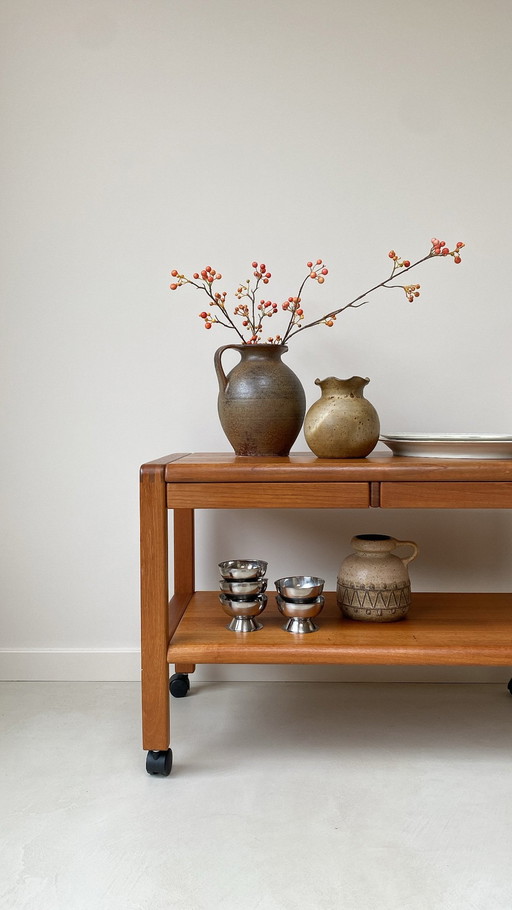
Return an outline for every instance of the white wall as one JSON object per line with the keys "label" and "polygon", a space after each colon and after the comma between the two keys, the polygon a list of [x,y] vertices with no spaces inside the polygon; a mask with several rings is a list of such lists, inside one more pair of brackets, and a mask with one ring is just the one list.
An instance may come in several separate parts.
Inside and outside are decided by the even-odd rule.
{"label": "white wall", "polygon": [[[3,62],[1,174],[4,184],[3,317],[2,572],[4,675],[136,675],[138,639],[138,464],[173,451],[228,449],[216,415],[216,385],[211,358],[216,347],[233,339],[223,330],[204,332],[197,316],[203,302],[188,289],[168,291],[170,268],[192,271],[208,262],[224,273],[226,290],[245,277],[252,258],[265,259],[275,278],[269,290],[277,301],[295,292],[307,259],[322,256],[331,270],[324,287],[312,287],[310,312],[319,315],[386,277],[390,247],[411,260],[427,253],[432,235],[467,244],[462,265],[433,260],[416,272],[423,294],[413,306],[389,291],[362,309],[344,314],[332,331],[320,326],[294,340],[286,361],[301,376],[310,404],[318,397],[314,377],[369,375],[367,395],[380,413],[383,432],[414,431],[508,433],[512,432],[509,280],[511,127],[510,122],[512,12],[509,0],[392,0],[318,0],[314,3],[176,0],[45,0],[4,0],[0,10]],[[505,539],[512,521],[500,512],[440,513],[277,513],[269,530],[269,517],[242,512],[201,516],[199,586],[216,586],[216,562],[239,549],[270,555],[270,575],[308,568],[333,581],[353,533],[372,529],[418,540],[423,553],[411,569],[416,589],[508,590],[512,573]]]}

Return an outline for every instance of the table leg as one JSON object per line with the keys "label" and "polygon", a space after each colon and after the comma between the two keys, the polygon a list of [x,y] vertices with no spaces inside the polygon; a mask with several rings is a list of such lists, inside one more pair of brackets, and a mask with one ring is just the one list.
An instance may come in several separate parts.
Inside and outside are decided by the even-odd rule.
{"label": "table leg", "polygon": [[[174,589],[176,594],[192,594],[195,589],[195,550],[194,511],[190,509],[175,509],[174,514]],[[171,676],[170,685],[170,692],[175,697],[185,697],[190,687],[189,674],[195,672],[195,665],[191,663],[187,664],[175,664],[175,673]],[[174,634],[179,618],[175,617],[171,622],[170,635]]]}
{"label": "table leg", "polygon": [[165,470],[165,464],[152,463],[142,467],[140,477],[141,583],[141,647],[143,748],[156,752],[168,750],[170,741],[169,693],[169,673],[167,659],[167,650],[169,638],[168,549],[168,539]]}

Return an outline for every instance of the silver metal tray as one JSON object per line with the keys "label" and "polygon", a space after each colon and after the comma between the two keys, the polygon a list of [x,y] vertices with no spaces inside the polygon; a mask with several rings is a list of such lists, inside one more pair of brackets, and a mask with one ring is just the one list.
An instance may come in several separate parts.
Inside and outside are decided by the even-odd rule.
{"label": "silver metal tray", "polygon": [[394,455],[401,456],[455,458],[492,459],[512,459],[512,436],[506,435],[493,436],[489,435],[419,434],[396,434],[394,435],[381,435],[379,440],[391,449]]}

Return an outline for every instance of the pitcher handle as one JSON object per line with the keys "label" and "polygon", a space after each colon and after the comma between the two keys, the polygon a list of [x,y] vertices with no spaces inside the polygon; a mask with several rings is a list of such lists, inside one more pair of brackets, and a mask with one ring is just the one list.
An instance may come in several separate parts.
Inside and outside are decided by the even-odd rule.
{"label": "pitcher handle", "polygon": [[214,355],[214,365],[221,392],[225,391],[227,383],[227,378],[222,366],[221,359],[223,352],[228,349],[238,349],[240,345],[234,344],[228,344],[217,349]]}
{"label": "pitcher handle", "polygon": [[406,557],[398,557],[402,562],[404,566],[408,565],[411,561],[415,559],[419,552],[419,548],[415,542],[404,540],[399,540],[395,539],[397,547],[400,546],[409,546],[413,548],[413,552],[410,556]]}

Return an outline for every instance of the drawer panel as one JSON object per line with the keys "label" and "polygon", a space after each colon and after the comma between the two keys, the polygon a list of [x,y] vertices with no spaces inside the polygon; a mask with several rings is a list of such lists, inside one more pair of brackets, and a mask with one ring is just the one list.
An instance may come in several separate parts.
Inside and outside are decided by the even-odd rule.
{"label": "drawer panel", "polygon": [[403,482],[384,482],[381,486],[381,492],[380,503],[383,508],[446,508],[452,509],[469,508],[473,509],[484,508],[492,509],[503,508],[512,508],[512,482],[430,482],[425,483]]}
{"label": "drawer panel", "polygon": [[368,508],[370,504],[370,485],[366,483],[266,483],[253,482],[249,483],[167,483],[167,508],[181,508],[204,509],[213,508],[228,509],[277,508],[287,509],[294,508]]}

